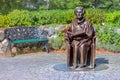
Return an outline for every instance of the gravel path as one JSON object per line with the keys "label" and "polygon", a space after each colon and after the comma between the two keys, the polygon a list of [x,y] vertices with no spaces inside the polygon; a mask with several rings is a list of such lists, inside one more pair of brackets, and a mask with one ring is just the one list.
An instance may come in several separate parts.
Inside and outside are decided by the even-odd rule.
{"label": "gravel path", "polygon": [[0,80],[120,80],[120,54],[108,54],[104,53],[104,54],[97,53],[96,56],[96,64],[99,68],[100,65],[104,65],[103,68],[97,70],[97,68],[96,66],[96,70],[88,71],[74,71],[60,70],[56,70],[55,67],[57,67],[59,68],[60,66],[64,68],[65,70],[66,60],[66,54],[64,53],[58,53],[60,54],[52,53],[48,53],[50,54],[44,53],[40,53],[36,54],[30,54],[20,55],[13,57],[6,57],[0,56]]}

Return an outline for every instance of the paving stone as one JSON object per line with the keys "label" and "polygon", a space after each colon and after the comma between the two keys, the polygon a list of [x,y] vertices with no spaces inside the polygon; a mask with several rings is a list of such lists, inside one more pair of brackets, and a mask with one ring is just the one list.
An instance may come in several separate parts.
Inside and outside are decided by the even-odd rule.
{"label": "paving stone", "polygon": [[[0,80],[120,80],[120,66],[119,68],[120,62],[120,54],[103,54],[97,53],[96,56],[96,62],[97,66],[103,65],[106,65],[108,68],[98,70],[84,71],[69,71],[65,69],[63,70],[61,69],[57,70],[53,67],[61,65],[63,65],[60,67],[65,68],[64,66],[65,66],[67,61],[66,60],[66,54],[64,53],[57,54],[52,52],[48,54],[47,53],[43,53],[31,54],[20,55],[13,57],[4,57],[0,56]],[[104,68],[103,66],[101,67]]]}

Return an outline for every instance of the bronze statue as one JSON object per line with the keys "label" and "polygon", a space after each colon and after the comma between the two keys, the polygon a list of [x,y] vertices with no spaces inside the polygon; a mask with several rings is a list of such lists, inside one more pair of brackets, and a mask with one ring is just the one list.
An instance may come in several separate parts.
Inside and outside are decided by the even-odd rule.
{"label": "bronze statue", "polygon": [[76,70],[88,68],[93,69],[95,66],[95,32],[93,27],[92,26],[91,22],[85,19],[84,15],[85,13],[85,11],[83,7],[76,7],[74,13],[75,11],[76,18],[72,23],[71,27],[67,27],[66,30],[65,38],[66,40],[67,56],[67,64],[68,68],[76,69]]}

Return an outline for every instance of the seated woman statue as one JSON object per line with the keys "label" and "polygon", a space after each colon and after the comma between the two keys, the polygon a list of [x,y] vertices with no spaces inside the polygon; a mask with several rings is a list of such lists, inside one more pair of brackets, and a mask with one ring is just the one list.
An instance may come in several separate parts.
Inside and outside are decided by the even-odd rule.
{"label": "seated woman statue", "polygon": [[66,30],[66,37],[65,35],[66,41],[66,46],[68,55],[67,60],[68,60],[68,64],[67,64],[69,68],[76,69],[84,68],[86,67],[90,68],[94,68],[94,60],[93,62],[94,57],[94,53],[95,49],[91,46],[93,42],[94,31],[94,27],[93,29],[91,22],[85,19],[84,15],[85,13],[85,11],[83,7],[76,7],[74,12],[76,16],[76,18],[72,23],[71,27],[67,27]]}

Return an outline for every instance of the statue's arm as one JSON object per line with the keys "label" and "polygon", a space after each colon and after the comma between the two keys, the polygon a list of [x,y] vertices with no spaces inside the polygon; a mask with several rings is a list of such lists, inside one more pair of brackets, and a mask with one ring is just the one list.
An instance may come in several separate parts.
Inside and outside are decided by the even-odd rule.
{"label": "statue's arm", "polygon": [[86,28],[82,31],[76,32],[72,34],[73,38],[75,36],[82,36],[83,35],[89,37],[87,38],[91,38],[92,34],[92,30],[93,32],[92,28],[93,28],[91,23],[89,22],[87,22],[86,25],[88,27],[84,27]]}
{"label": "statue's arm", "polygon": [[71,32],[70,32],[67,33],[71,34],[72,37],[83,35],[85,34],[85,32],[84,30],[82,31],[77,32],[79,31],[76,32],[72,32],[73,31],[75,30],[73,30],[75,26],[76,26],[74,22],[73,21],[72,26]]}
{"label": "statue's arm", "polygon": [[72,34],[73,37],[76,36],[84,35],[85,33],[85,31],[80,31],[82,32],[76,32]]}

